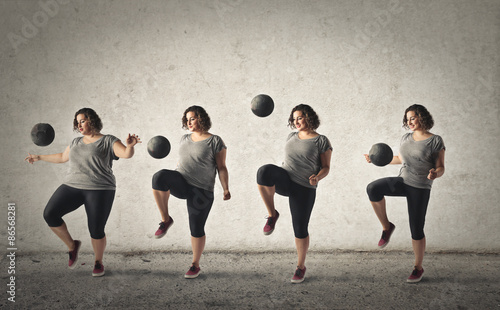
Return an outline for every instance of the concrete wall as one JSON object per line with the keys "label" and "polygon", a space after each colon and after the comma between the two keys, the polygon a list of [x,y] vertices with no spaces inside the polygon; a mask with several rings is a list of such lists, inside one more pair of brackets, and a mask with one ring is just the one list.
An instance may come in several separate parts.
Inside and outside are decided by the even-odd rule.
{"label": "concrete wall", "polygon": [[[172,198],[170,211],[176,222],[166,238],[156,241],[153,236],[160,218],[151,191],[151,175],[161,168],[174,168],[178,159],[178,141],[183,132],[179,121],[185,108],[196,103],[205,107],[213,121],[212,133],[221,135],[227,145],[232,200],[223,202],[220,184],[216,186],[216,200],[207,224],[207,249],[264,251],[295,248],[287,198],[277,197],[277,207],[282,215],[276,232],[268,238],[262,235],[266,212],[255,183],[256,169],[266,163],[282,164],[289,111],[300,102],[312,105],[321,117],[319,132],[329,137],[334,149],[330,175],[320,183],[310,225],[311,249],[375,250],[381,229],[365,193],[366,184],[375,179],[398,174],[399,167],[376,167],[365,162],[363,156],[375,142],[387,142],[397,153],[404,109],[415,102],[425,105],[435,117],[434,133],[442,135],[446,145],[446,174],[434,184],[425,227],[430,250],[500,251],[499,124],[500,119],[499,92],[500,2],[496,0],[474,1],[417,1],[395,0],[365,1],[259,1],[255,0],[163,1],[91,1],[76,0],[0,1],[0,71],[1,186],[0,239],[7,240],[7,203],[17,203],[16,224],[19,251],[62,251],[64,247],[45,224],[42,215],[44,206],[65,175],[68,166],[39,162],[32,166],[22,161],[28,153],[45,154],[62,152],[77,134],[72,132],[72,116],[80,107],[93,107],[105,122],[103,131],[124,139],[129,132],[139,134],[145,143],[137,146],[135,158],[115,162],[114,169],[119,187],[107,227],[108,251],[190,250],[186,202]],[[398,227],[390,249],[411,249],[405,198],[388,198],[389,217]],[[91,251],[83,207],[65,217],[73,237],[84,240],[84,250]],[[30,141],[30,127],[39,122],[52,123],[57,137],[49,147],[38,147]],[[146,152],[146,142],[155,135],[165,135],[173,145],[170,156],[156,161]],[[252,115],[249,101],[259,93],[267,93],[275,99],[275,112],[265,119]]]}

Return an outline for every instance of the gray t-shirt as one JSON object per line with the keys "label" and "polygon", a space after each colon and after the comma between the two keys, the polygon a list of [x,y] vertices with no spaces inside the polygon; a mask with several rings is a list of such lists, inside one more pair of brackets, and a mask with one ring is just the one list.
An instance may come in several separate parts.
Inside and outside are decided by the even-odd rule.
{"label": "gray t-shirt", "polygon": [[180,159],[176,170],[186,179],[187,183],[195,187],[201,188],[210,191],[214,192],[215,178],[217,170],[216,158],[216,154],[226,147],[222,139],[218,135],[213,135],[206,139],[201,141],[192,141],[191,134],[187,134],[181,137],[179,152]]}
{"label": "gray t-shirt", "polygon": [[442,138],[438,135],[434,135],[422,141],[415,141],[413,138],[412,133],[407,133],[401,138],[400,154],[402,158],[403,167],[401,168],[399,176],[402,177],[405,184],[418,188],[427,189],[431,189],[433,181],[428,179],[427,178],[430,169],[435,167],[439,152],[445,148]]}
{"label": "gray t-shirt", "polygon": [[116,189],[116,183],[112,168],[112,160],[118,160],[118,157],[114,154],[113,145],[119,139],[111,135],[105,135],[98,140],[92,143],[88,144],[83,143],[83,137],[75,138],[70,145],[69,162],[69,172],[63,184],[79,189],[90,190],[112,190]]}
{"label": "gray t-shirt", "polygon": [[321,169],[321,161],[320,154],[332,149],[332,147],[327,137],[322,134],[310,139],[300,139],[298,136],[298,132],[293,132],[288,136],[285,148],[285,159],[282,166],[288,173],[292,181],[300,185],[310,188],[315,188],[318,186],[314,186],[309,183],[309,177],[314,174],[317,174]]}

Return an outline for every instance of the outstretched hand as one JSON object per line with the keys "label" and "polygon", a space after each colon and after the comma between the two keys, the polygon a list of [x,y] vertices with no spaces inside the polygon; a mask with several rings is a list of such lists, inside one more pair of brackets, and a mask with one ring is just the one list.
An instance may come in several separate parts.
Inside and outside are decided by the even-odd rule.
{"label": "outstretched hand", "polygon": [[33,164],[35,162],[40,160],[39,155],[33,155],[29,153],[27,154],[29,154],[25,159],[25,161],[28,161],[28,163]]}
{"label": "outstretched hand", "polygon": [[126,140],[127,146],[131,146],[131,147],[135,146],[138,143],[142,143],[142,142],[138,136],[139,135],[132,134],[131,136],[130,132]]}

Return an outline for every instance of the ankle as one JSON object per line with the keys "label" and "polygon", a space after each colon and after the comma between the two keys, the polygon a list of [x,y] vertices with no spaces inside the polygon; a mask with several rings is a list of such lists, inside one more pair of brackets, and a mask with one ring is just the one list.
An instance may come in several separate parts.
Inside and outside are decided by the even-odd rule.
{"label": "ankle", "polygon": [[70,252],[74,251],[76,248],[76,243],[73,239],[72,246],[70,247],[68,247]]}

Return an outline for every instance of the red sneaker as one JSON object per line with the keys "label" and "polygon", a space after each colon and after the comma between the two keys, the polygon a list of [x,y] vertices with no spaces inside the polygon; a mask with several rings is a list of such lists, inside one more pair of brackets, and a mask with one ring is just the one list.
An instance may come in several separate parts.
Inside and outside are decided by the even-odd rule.
{"label": "red sneaker", "polygon": [[267,221],[263,229],[264,236],[265,235],[269,235],[274,231],[275,225],[279,217],[279,213],[276,209],[276,216],[272,217],[267,217]]}
{"label": "red sneaker", "polygon": [[187,278],[194,278],[198,277],[198,276],[201,272],[201,268],[199,267],[195,267],[193,264],[188,271],[186,273],[184,277]]}
{"label": "red sneaker", "polygon": [[390,223],[390,229],[388,230],[383,230],[381,238],[378,244],[379,249],[380,248],[383,248],[388,245],[391,236],[395,229],[395,225],[392,223]]}
{"label": "red sneaker", "polygon": [[414,269],[409,277],[408,276],[407,282],[411,283],[415,283],[420,281],[422,278],[424,271],[424,269],[418,270],[416,266],[415,265]]}
{"label": "red sneaker", "polygon": [[158,225],[160,225],[158,229],[155,233],[155,238],[157,239],[161,238],[166,234],[168,230],[172,225],[174,221],[173,220],[170,216],[168,222],[162,222]]}
{"label": "red sneaker", "polygon": [[104,266],[102,265],[100,261],[96,261],[94,267],[93,271],[92,276],[97,277],[103,276],[105,274],[104,270]]}
{"label": "red sneaker", "polygon": [[68,268],[70,269],[74,269],[77,265],[78,257],[78,252],[80,248],[81,244],[81,241],[78,240],[74,240],[74,244],[75,246],[73,251],[68,252],[69,256]]}
{"label": "red sneaker", "polygon": [[298,266],[297,268],[294,275],[291,280],[292,283],[300,283],[304,281],[305,277],[306,268],[305,265],[303,269],[300,269]]}

